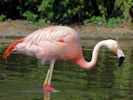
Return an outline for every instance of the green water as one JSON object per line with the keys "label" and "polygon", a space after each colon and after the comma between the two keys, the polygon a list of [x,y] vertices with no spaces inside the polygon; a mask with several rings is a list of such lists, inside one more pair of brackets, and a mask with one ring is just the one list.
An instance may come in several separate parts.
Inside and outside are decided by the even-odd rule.
{"label": "green water", "polygon": [[[126,59],[124,63],[121,67],[121,68],[118,67],[118,63],[116,55],[104,48],[101,49],[99,55],[99,59],[97,65],[90,71],[86,71],[82,69],[77,65],[73,64],[72,62],[66,61],[60,61],[56,62],[56,63],[53,75],[52,84],[55,88],[56,89],[60,91],[61,92],[53,93],[50,95],[50,99],[47,99],[48,100],[133,100],[133,45],[130,44],[128,40],[126,41],[124,40],[119,42],[124,50],[126,57]],[[45,65],[41,65],[40,61],[33,57],[30,57],[22,55],[17,53],[13,53],[6,61],[3,61],[1,56],[0,59],[0,100],[45,100],[46,96],[43,92],[42,87],[42,85],[48,69],[48,64],[46,63]],[[94,45],[93,44],[88,46],[84,46],[84,55],[87,60],[90,60],[91,56],[91,53]],[[4,48],[1,48],[0,54],[2,57],[2,51],[3,53]],[[95,45],[96,40],[93,40],[93,41]]]}

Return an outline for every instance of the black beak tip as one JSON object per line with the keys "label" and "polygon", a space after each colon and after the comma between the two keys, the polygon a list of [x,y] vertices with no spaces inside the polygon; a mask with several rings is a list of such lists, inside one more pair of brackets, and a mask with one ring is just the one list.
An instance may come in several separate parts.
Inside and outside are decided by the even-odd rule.
{"label": "black beak tip", "polygon": [[119,68],[121,66],[124,61],[125,57],[123,56],[122,55],[119,59]]}

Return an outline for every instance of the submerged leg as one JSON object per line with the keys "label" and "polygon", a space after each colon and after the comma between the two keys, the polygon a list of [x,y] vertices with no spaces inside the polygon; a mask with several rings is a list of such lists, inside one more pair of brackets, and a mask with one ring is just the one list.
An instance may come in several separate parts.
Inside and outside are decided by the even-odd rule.
{"label": "submerged leg", "polygon": [[52,74],[53,72],[55,61],[56,60],[54,60],[50,62],[50,65],[44,82],[43,88],[48,91],[53,91],[53,89],[51,85]]}

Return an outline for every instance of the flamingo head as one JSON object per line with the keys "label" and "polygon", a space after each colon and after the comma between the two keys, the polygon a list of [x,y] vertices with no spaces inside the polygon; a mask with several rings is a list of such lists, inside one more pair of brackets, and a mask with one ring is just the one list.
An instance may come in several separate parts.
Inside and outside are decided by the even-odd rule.
{"label": "flamingo head", "polygon": [[118,66],[120,67],[124,61],[125,57],[123,50],[121,49],[117,41],[113,40],[108,40],[105,42],[105,46],[116,54],[117,54],[119,65]]}
{"label": "flamingo head", "polygon": [[118,59],[119,63],[119,68],[121,66],[124,61],[125,57],[124,53],[121,48],[117,48],[116,51],[117,56],[119,60]]}

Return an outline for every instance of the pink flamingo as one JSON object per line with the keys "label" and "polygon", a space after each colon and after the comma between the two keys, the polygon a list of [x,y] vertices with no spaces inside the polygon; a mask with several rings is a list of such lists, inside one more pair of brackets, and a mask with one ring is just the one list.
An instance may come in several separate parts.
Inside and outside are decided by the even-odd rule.
{"label": "pink flamingo", "polygon": [[125,56],[118,43],[114,40],[105,40],[98,42],[94,48],[92,55],[92,58],[90,62],[88,62],[84,59],[82,49],[81,41],[79,35],[76,31],[71,28],[63,26],[52,26],[41,29],[40,29],[30,34],[24,38],[19,40],[17,40],[8,47],[5,51],[3,55],[4,60],[5,59],[9,56],[12,51],[17,51],[22,53],[23,54],[36,57],[42,61],[48,61],[50,62],[50,66],[47,73],[43,86],[43,88],[47,90],[48,91],[53,91],[54,89],[51,85],[52,72],[53,72],[54,65],[56,60],[70,60],[75,63],[81,66],[81,68],[88,70],[92,69],[96,64],[98,58],[98,54],[100,47],[104,46],[116,53],[119,59],[119,66],[123,63]]}

